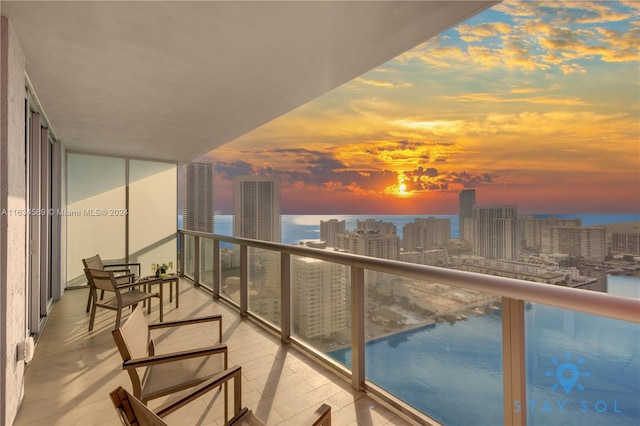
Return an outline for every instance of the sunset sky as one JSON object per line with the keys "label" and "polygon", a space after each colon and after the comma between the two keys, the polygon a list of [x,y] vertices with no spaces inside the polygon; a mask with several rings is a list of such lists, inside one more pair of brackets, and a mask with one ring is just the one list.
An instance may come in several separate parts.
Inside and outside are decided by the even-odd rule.
{"label": "sunset sky", "polygon": [[231,177],[238,174],[279,175],[282,180],[282,214],[457,214],[459,191],[476,188],[478,204],[517,204],[521,213],[637,213],[640,217],[640,1],[600,2],[536,2],[506,1],[309,103],[208,154],[215,165],[215,210],[220,214],[232,213]]}

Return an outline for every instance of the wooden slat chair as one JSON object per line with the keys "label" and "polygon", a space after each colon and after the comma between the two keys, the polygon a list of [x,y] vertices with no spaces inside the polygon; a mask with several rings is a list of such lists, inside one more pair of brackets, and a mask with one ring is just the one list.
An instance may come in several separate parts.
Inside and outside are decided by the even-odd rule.
{"label": "wooden slat chair", "polygon": [[[102,270],[109,270],[114,272],[118,286],[126,286],[136,280],[136,277],[140,275],[140,263],[120,263],[104,265],[99,254],[82,260],[85,269]],[[89,312],[92,299],[92,293],[89,291],[86,312]],[[138,270],[138,275],[131,272],[131,266],[136,266]],[[101,301],[104,297],[104,291],[101,291],[100,297]]]}
{"label": "wooden slat chair", "polygon": [[227,368],[227,346],[221,343],[206,347],[170,353],[158,353],[151,331],[156,329],[181,326],[212,321],[218,321],[218,343],[222,337],[221,315],[216,315],[179,321],[168,322],[149,325],[145,319],[142,308],[138,307],[131,314],[125,323],[120,327],[112,332],[116,344],[123,360],[123,369],[128,371],[132,384],[134,396],[144,404],[153,399],[185,390],[198,385],[216,375]]}
{"label": "wooden slat chair", "polygon": [[[233,394],[232,419],[228,419],[227,407],[228,395],[228,386],[225,386],[225,411],[224,416],[225,426],[265,426],[265,423],[258,419],[252,411],[242,406],[241,397],[241,366],[235,366],[223,371],[192,389],[179,400],[161,407],[154,412],[138,399],[120,386],[109,394],[122,422],[126,426],[170,426],[162,418],[213,389],[217,388],[233,379]],[[318,426],[331,426],[331,407],[326,404],[322,404],[309,421],[303,425]]]}
{"label": "wooden slat chair", "polygon": [[[103,308],[116,311],[115,329],[121,326],[122,310],[126,307],[130,307],[135,308],[141,302],[148,301],[152,298],[157,298],[159,302],[159,313],[160,321],[163,322],[163,306],[159,293],[149,293],[128,287],[138,286],[134,282],[126,286],[118,285],[113,272],[100,270],[86,269],[84,271],[90,286],[90,290],[92,298],[89,327],[89,331],[93,330],[95,320],[96,308]],[[105,300],[98,300],[97,295],[98,290],[113,292],[114,296]]]}

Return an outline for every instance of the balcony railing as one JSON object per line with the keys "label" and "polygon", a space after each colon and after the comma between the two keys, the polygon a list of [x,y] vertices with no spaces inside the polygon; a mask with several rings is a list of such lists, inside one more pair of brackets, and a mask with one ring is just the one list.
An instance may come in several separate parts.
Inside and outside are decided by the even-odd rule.
{"label": "balcony railing", "polygon": [[559,423],[600,424],[604,422],[637,423],[640,418],[640,361],[640,299],[532,282],[291,245],[179,230],[179,272],[238,308],[241,314],[252,318],[279,334],[282,341],[294,343],[327,365],[350,377],[353,388],[378,396],[419,422],[525,425]]}

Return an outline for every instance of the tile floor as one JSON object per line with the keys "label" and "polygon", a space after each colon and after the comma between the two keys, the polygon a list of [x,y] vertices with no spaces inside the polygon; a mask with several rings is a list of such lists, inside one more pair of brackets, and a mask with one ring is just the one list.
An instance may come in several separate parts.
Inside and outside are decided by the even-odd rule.
{"label": "tile floor", "polygon": [[[320,366],[291,346],[281,344],[278,339],[247,319],[243,319],[227,305],[213,301],[211,297],[184,281],[180,288],[180,309],[165,299],[165,321],[221,313],[223,317],[223,342],[228,343],[229,363],[242,366],[242,403],[269,425],[303,425],[323,402],[332,406],[333,425],[414,425],[362,392],[353,391],[345,379]],[[14,426],[33,425],[119,425],[119,420],[107,394],[120,384],[131,392],[131,381],[121,366],[122,361],[111,335],[115,320],[115,312],[102,309],[98,310],[94,331],[88,332],[89,315],[85,313],[87,290],[69,290],[55,306],[44,331],[38,342],[34,358],[28,366],[25,375],[25,395]],[[212,392],[164,418],[171,425],[222,425],[221,402],[218,391]],[[217,339],[216,327],[205,324],[157,334],[158,352],[191,346],[196,347],[214,343]],[[148,317],[149,322],[158,321],[157,306]],[[159,404],[154,400],[148,404],[152,408]]]}

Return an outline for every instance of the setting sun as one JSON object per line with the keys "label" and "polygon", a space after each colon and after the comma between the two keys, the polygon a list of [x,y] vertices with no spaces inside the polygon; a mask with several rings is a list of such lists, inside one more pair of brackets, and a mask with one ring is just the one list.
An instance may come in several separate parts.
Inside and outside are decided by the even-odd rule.
{"label": "setting sun", "polygon": [[400,183],[398,191],[399,194],[403,195],[407,194],[407,189],[406,184],[402,183]]}

